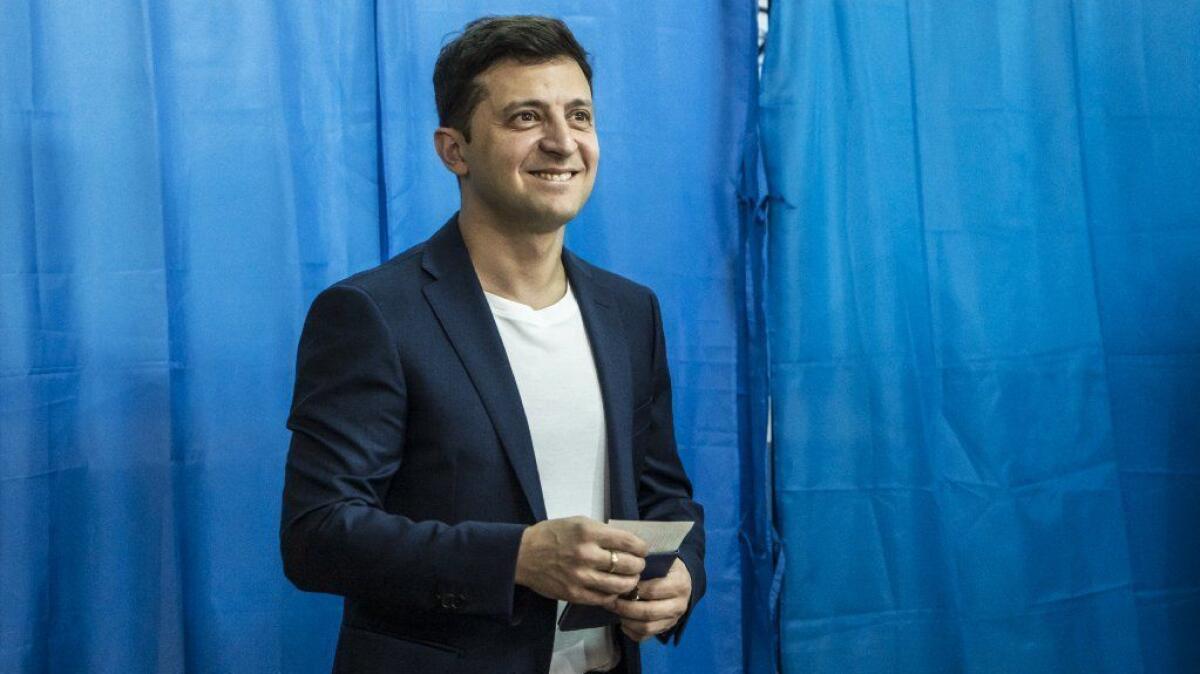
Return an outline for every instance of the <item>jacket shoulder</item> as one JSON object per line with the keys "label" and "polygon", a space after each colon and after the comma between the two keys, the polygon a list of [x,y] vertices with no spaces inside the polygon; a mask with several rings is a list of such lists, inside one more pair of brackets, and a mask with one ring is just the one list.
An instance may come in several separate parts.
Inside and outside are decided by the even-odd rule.
{"label": "jacket shoulder", "polygon": [[374,267],[363,270],[332,284],[331,288],[348,286],[364,291],[372,297],[386,296],[408,286],[421,279],[425,273],[421,266],[421,255],[425,246],[424,242],[412,247],[405,251]]}
{"label": "jacket shoulder", "polygon": [[[421,265],[421,254],[424,244],[419,244],[382,263],[335,282],[322,290],[313,300],[309,310],[309,316],[334,309],[338,311],[366,312],[375,315],[394,329],[409,316],[420,295],[425,273]],[[363,319],[362,313],[355,313],[358,321]]]}

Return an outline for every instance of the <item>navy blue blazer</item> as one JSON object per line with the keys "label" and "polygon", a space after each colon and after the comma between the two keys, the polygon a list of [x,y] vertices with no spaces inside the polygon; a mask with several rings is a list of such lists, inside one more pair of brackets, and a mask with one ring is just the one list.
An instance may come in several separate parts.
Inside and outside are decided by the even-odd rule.
{"label": "navy blue blazer", "polygon": [[[550,664],[557,603],[514,583],[516,557],[523,529],[546,516],[528,425],[504,348],[454,217],[430,239],[383,264],[333,285],[315,298],[303,328],[289,428],[294,432],[287,461],[281,528],[281,548],[286,576],[300,589],[342,595],[345,600],[334,670],[352,672],[545,672]],[[692,576],[692,605],[705,593],[703,513],[681,464],[674,439],[670,382],[658,302],[651,290],[590,265],[564,249],[562,260],[580,308],[596,364],[607,422],[610,512],[614,519],[693,520],[697,523],[679,553]],[[640,672],[638,645],[614,629],[625,672]],[[677,641],[687,617],[673,631]]]}

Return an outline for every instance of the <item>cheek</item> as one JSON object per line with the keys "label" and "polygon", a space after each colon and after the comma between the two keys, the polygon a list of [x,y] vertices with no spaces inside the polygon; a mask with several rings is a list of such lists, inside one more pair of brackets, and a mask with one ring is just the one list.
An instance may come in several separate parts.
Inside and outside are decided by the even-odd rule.
{"label": "cheek", "polygon": [[594,137],[588,139],[586,143],[580,142],[580,149],[581,153],[594,171],[600,159],[600,148]]}
{"label": "cheek", "polygon": [[588,146],[587,147],[587,151],[582,153],[585,161],[589,169],[590,178],[594,179],[600,160],[600,153],[598,145],[593,144]]}

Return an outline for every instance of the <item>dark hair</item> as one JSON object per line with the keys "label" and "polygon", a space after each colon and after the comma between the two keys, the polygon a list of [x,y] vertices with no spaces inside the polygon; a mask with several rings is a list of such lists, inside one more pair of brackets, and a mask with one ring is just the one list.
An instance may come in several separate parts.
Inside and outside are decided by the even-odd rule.
{"label": "dark hair", "polygon": [[487,93],[476,77],[498,61],[509,59],[528,64],[541,63],[559,57],[568,57],[577,62],[591,87],[592,71],[585,52],[562,20],[539,16],[511,16],[505,17],[485,16],[468,23],[461,34],[441,49],[434,69],[433,82],[440,125],[457,129],[470,141],[469,122],[474,110]]}

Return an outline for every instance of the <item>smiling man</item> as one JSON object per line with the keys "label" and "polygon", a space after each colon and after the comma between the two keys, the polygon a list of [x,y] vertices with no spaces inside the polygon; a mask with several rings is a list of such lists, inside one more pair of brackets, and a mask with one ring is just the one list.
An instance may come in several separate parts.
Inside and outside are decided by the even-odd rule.
{"label": "smiling man", "polygon": [[[284,572],[301,589],[343,595],[346,600],[334,668],[345,672],[640,672],[638,642],[652,636],[677,639],[705,583],[703,517],[677,454],[673,432],[671,389],[658,302],[651,290],[586,263],[563,247],[565,227],[585,204],[593,188],[600,156],[587,55],[563,23],[543,17],[489,17],[473,22],[441,51],[433,76],[440,126],[434,134],[435,151],[460,185],[461,209],[428,241],[322,292],[311,306],[299,347],[281,529]],[[641,581],[647,543],[604,522],[609,519],[690,520],[696,522],[665,577]],[[612,625],[574,631],[558,630],[556,619],[566,602],[607,607],[615,615]]]}

